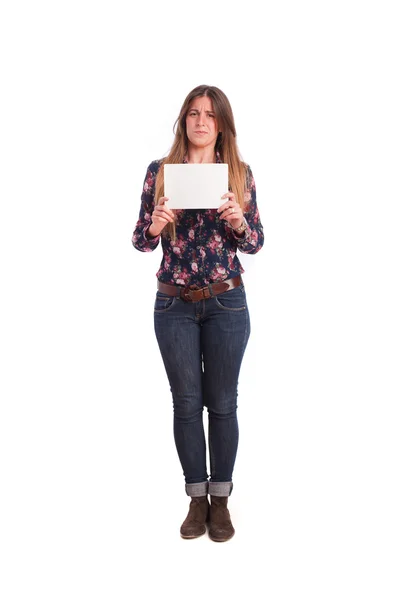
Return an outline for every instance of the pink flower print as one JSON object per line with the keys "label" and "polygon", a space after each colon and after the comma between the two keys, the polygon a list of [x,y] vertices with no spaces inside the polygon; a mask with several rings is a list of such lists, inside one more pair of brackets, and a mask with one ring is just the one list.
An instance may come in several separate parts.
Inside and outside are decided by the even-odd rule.
{"label": "pink flower print", "polygon": [[216,233],[210,239],[208,243],[208,247],[214,252],[219,248],[223,248],[223,244],[222,239],[220,235]]}
{"label": "pink flower print", "polygon": [[193,271],[194,272],[198,272],[198,267],[196,262],[192,262],[191,267]]}
{"label": "pink flower print", "polygon": [[[220,270],[219,267],[221,267],[217,264],[214,269],[213,268],[210,274],[210,278],[214,281],[220,281],[224,279],[223,274],[218,271]],[[222,270],[225,271],[225,269]]]}
{"label": "pink flower print", "polygon": [[186,248],[187,244],[185,240],[183,239],[179,239],[179,238],[175,241],[171,240],[170,243],[174,253],[178,254],[177,255],[182,253]]}
{"label": "pink flower print", "polygon": [[226,269],[225,268],[221,266],[217,266],[217,273],[221,274],[222,275],[226,273]]}
{"label": "pink flower print", "polygon": [[195,234],[194,229],[190,229],[188,232],[188,235],[189,239],[194,240],[195,238]]}
{"label": "pink flower print", "polygon": [[253,230],[251,234],[250,241],[250,243],[254,246],[256,246],[258,241],[258,234],[256,230]]}
{"label": "pink flower print", "polygon": [[177,272],[175,272],[173,273],[173,277],[174,279],[176,284],[183,285],[184,285],[184,282],[182,278],[182,274]]}
{"label": "pink flower print", "polygon": [[144,191],[147,192],[152,188],[154,180],[152,173],[149,173],[149,174],[145,181],[144,187]]}

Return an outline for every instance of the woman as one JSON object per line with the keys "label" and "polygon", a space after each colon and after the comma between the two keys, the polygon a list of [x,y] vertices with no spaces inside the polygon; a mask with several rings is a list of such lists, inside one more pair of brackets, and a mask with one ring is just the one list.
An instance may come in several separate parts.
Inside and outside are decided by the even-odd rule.
{"label": "woman", "polygon": [[[255,184],[250,167],[239,159],[232,108],[225,94],[217,87],[202,85],[192,90],[186,98],[174,127],[175,138],[168,157],[150,163],[145,178],[139,217],[132,239],[134,247],[143,252],[153,251],[161,240],[163,256],[157,275],[158,285],[154,309],[155,332],[171,389],[174,409],[174,439],[184,475],[186,494],[191,497],[188,514],[180,529],[182,538],[195,538],[205,533],[208,521],[210,538],[215,541],[227,541],[235,534],[228,507],[228,498],[233,488],[232,475],[238,446],[237,397],[238,376],[250,332],[249,314],[241,275],[244,271],[237,256],[237,251],[254,254],[260,250],[265,240],[257,206]],[[164,163],[208,163],[223,162],[228,164],[229,191],[223,194],[220,209],[194,210],[169,210],[169,198],[164,196]],[[208,438],[210,478],[206,467],[206,442],[203,421],[203,407],[208,409]]]}

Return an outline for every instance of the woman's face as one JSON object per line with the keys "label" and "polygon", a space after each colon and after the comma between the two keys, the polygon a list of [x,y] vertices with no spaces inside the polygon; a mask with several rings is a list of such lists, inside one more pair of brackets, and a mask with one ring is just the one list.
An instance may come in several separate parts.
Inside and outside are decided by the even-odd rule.
{"label": "woman's face", "polygon": [[213,109],[212,100],[206,96],[198,97],[191,101],[186,118],[186,131],[189,142],[197,148],[204,148],[211,145],[214,147],[218,133],[218,126],[216,116]]}

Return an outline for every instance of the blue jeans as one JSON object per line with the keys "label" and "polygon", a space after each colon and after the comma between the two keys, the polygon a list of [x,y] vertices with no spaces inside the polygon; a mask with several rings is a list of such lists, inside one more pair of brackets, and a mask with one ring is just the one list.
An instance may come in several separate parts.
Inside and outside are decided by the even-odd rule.
{"label": "blue jeans", "polygon": [[[172,392],[174,415],[174,438],[178,454],[183,470],[188,495],[193,496],[203,495],[205,487],[214,495],[228,496],[231,492],[233,471],[238,447],[237,396],[238,378],[243,357],[250,333],[250,321],[244,286],[244,284],[211,298],[192,303],[157,291],[154,310],[154,323],[156,336]],[[203,422],[203,411],[205,405],[208,412],[208,440],[210,467],[210,481],[207,485],[206,443]]]}

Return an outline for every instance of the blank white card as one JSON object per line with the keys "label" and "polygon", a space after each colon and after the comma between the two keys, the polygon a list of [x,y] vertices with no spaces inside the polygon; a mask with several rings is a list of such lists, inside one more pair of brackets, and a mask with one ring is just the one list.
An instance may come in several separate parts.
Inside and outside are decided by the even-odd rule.
{"label": "blank white card", "polygon": [[166,206],[171,209],[200,209],[217,208],[227,200],[221,198],[221,196],[228,192],[228,165],[223,163],[207,163],[191,164],[164,164],[164,195],[170,199]]}

